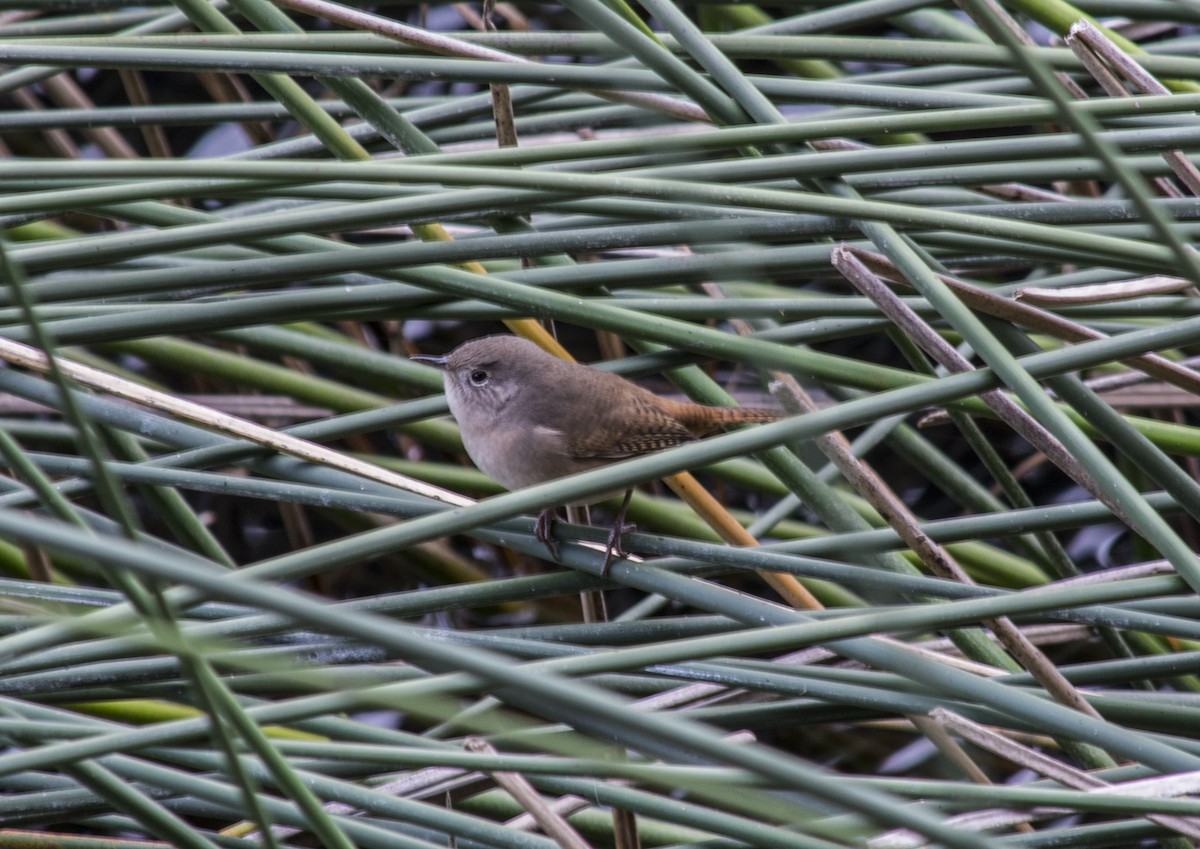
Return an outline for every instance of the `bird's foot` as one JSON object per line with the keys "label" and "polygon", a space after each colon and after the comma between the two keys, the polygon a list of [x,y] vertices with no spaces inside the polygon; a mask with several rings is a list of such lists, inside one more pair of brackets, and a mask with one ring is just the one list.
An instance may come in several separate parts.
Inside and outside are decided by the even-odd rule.
{"label": "bird's foot", "polygon": [[633,531],[637,526],[624,520],[633,494],[633,490],[627,490],[608,536],[606,544],[606,555],[600,573],[601,578],[606,578],[612,561],[616,557],[624,558],[628,554],[621,545],[621,539],[624,533]]}
{"label": "bird's foot", "polygon": [[621,544],[622,536],[626,533],[636,530],[636,524],[620,521],[613,524],[607,537],[605,558],[600,573],[600,577],[606,578],[613,559],[626,557],[628,553]]}
{"label": "bird's foot", "polygon": [[535,522],[535,538],[545,545],[552,559],[558,561],[558,550],[552,535],[554,523],[558,520],[556,508],[550,507],[539,512]]}
{"label": "bird's foot", "polygon": [[[636,524],[625,522],[625,515],[633,491],[627,491],[620,509],[606,539],[605,558],[599,575],[606,578],[613,559],[626,557],[628,553],[621,544],[623,534],[636,530]],[[538,513],[535,523],[535,538],[544,545],[553,560],[560,561],[557,545],[553,537],[553,526],[559,518],[557,508],[546,508]]]}

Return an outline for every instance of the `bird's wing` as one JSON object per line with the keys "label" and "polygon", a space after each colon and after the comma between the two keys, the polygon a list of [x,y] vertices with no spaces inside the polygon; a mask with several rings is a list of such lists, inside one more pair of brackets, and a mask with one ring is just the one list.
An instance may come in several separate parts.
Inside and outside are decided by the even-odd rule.
{"label": "bird's wing", "polygon": [[605,404],[603,399],[598,399],[594,413],[594,426],[569,442],[568,449],[571,455],[578,458],[617,459],[641,455],[687,442],[695,438],[685,426],[657,405],[636,398],[614,405]]}

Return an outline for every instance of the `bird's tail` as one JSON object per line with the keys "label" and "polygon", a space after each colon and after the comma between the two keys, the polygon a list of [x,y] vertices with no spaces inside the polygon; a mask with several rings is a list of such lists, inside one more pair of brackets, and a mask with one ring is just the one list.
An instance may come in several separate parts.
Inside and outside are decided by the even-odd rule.
{"label": "bird's tail", "polygon": [[749,407],[722,407],[701,405],[684,402],[675,402],[679,406],[671,408],[672,415],[693,433],[698,436],[713,432],[726,425],[749,423],[764,423],[777,420],[785,415],[782,411]]}

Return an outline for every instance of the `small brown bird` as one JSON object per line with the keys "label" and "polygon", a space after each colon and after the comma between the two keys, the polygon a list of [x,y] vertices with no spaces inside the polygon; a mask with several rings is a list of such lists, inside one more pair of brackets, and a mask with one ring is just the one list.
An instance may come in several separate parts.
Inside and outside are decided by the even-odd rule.
{"label": "small brown bird", "polygon": [[[734,407],[715,407],[664,398],[617,375],[555,357],[524,338],[498,334],[466,342],[444,357],[412,356],[441,370],[450,410],[459,425],[468,455],[480,469],[510,490],[589,470],[619,460],[675,446],[717,430],[723,425],[774,421],[783,414],[774,410]],[[609,537],[603,576],[618,548],[631,491],[629,490]],[[555,555],[550,536],[555,511],[551,507],[538,515],[536,536]]]}

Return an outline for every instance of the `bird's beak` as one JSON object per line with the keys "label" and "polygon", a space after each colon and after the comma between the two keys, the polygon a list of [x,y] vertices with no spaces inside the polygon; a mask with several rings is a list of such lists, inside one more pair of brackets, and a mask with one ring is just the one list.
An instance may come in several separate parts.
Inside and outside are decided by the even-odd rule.
{"label": "bird's beak", "polygon": [[443,356],[413,355],[409,357],[410,360],[427,364],[439,369],[440,370],[445,370],[447,363],[447,357]]}

